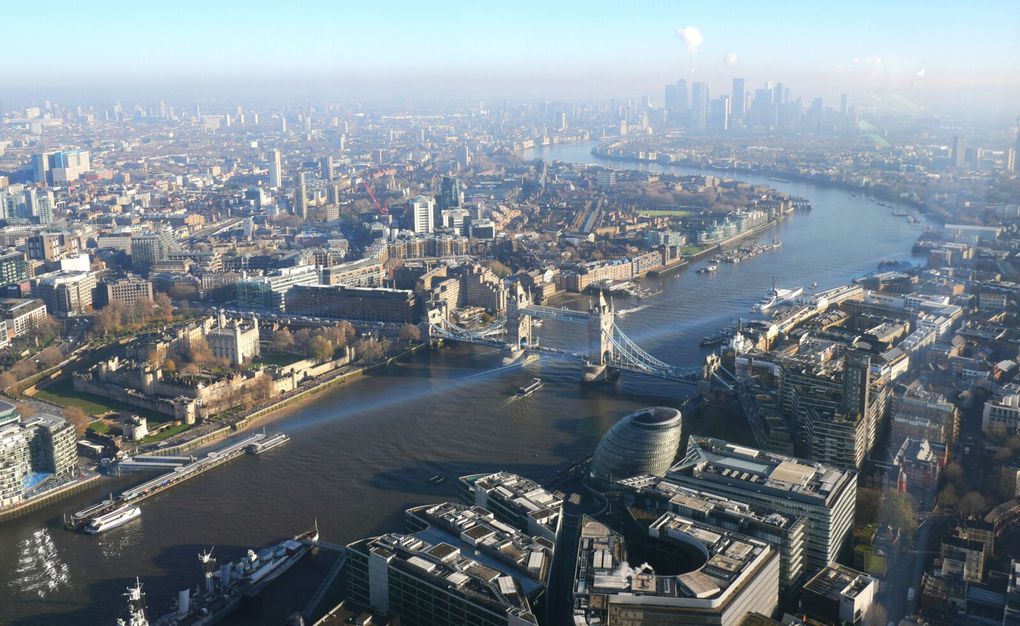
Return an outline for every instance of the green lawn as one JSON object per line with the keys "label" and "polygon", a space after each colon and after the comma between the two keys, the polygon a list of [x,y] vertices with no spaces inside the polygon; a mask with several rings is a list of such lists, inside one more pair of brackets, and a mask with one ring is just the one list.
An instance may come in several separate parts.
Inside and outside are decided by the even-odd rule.
{"label": "green lawn", "polygon": [[88,429],[100,434],[106,434],[110,432],[110,428],[108,424],[102,420],[95,420],[89,424]]}
{"label": "green lawn", "polygon": [[151,443],[161,441],[191,428],[188,424],[183,423],[179,425],[169,427],[157,433],[144,438],[141,443]]}
{"label": "green lawn", "polygon": [[687,246],[681,249],[681,254],[688,256],[696,254],[702,252],[706,248],[702,246]]}
{"label": "green lawn", "polygon": [[115,412],[140,415],[153,422],[161,423],[171,420],[171,417],[141,408],[75,390],[71,379],[66,378],[57,381],[43,389],[38,390],[35,397],[65,407],[74,406],[80,408],[90,415],[99,416],[109,412]]}
{"label": "green lawn", "polygon": [[301,355],[291,353],[279,352],[262,353],[258,358],[254,360],[252,366],[278,366],[283,367],[294,363],[303,359]]}
{"label": "green lawn", "polygon": [[690,216],[692,213],[688,210],[684,210],[658,209],[654,210],[650,209],[646,210],[639,210],[639,215],[649,217],[670,217],[681,218]]}

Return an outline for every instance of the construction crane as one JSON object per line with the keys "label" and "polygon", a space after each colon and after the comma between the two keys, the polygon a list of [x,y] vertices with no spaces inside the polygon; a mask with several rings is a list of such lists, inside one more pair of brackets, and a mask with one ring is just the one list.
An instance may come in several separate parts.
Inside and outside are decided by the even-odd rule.
{"label": "construction crane", "polygon": [[380,215],[388,215],[388,205],[380,202],[376,197],[371,186],[369,184],[367,178],[363,178],[362,183],[363,187],[378,211]]}

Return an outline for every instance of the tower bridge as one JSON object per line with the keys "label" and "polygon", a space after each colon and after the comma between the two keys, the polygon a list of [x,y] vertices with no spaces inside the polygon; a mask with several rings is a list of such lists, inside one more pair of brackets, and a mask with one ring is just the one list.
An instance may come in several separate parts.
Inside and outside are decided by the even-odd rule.
{"label": "tower bridge", "polygon": [[[544,353],[577,360],[584,364],[583,381],[593,382],[615,378],[622,370],[684,383],[695,384],[716,374],[715,367],[681,367],[669,364],[651,355],[632,340],[615,324],[615,311],[612,303],[600,291],[587,312],[537,305],[532,302],[530,295],[517,283],[509,293],[506,316],[493,321],[489,326],[476,330],[465,329],[449,321],[437,310],[430,311],[423,326],[429,340],[444,340],[503,348],[508,352],[503,363],[508,364],[522,358],[527,352]],[[588,351],[583,354],[541,345],[535,333],[533,319],[550,319],[586,325],[588,333]]]}

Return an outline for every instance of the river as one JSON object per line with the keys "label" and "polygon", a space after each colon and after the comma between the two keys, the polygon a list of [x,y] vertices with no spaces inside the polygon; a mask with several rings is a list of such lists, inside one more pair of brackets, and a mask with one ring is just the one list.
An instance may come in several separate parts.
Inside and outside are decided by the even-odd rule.
{"label": "river", "polygon": [[[504,468],[540,480],[591,453],[600,436],[624,414],[650,404],[679,404],[693,389],[626,373],[610,387],[581,387],[579,365],[544,359],[523,367],[501,368],[497,350],[456,346],[420,356],[283,413],[268,426],[291,434],[291,443],[258,457],[243,457],[143,503],[141,520],[97,537],[74,534],[61,528],[61,515],[98,498],[111,484],[0,526],[0,622],[15,624],[113,624],[124,605],[120,593],[137,575],[145,585],[151,617],[167,610],[179,586],[196,583],[198,551],[214,545],[219,556],[236,557],[247,546],[259,546],[309,527],[317,518],[323,539],[339,544],[384,531],[402,529],[402,510],[416,504],[456,498],[456,476]],[[776,277],[779,285],[830,288],[873,270],[882,258],[908,259],[919,230],[867,198],[807,183],[780,183],[749,175],[736,175],[740,180],[770,185],[811,200],[814,210],[796,214],[757,238],[782,240],[782,247],[735,265],[723,264],[713,276],[693,272],[700,264],[648,282],[661,285],[664,294],[646,301],[616,300],[617,310],[641,307],[617,320],[622,330],[655,356],[680,365],[699,365],[705,353],[697,341],[747,312]],[[596,163],[589,143],[533,149],[524,158]],[[580,350],[585,331],[548,322],[538,331],[544,340]],[[513,388],[538,375],[547,382],[543,389],[527,399],[510,401]],[[684,173],[714,173],[661,165],[606,162],[613,167]],[[714,434],[747,442],[747,429],[716,426]],[[438,488],[426,483],[436,473],[451,478]]]}

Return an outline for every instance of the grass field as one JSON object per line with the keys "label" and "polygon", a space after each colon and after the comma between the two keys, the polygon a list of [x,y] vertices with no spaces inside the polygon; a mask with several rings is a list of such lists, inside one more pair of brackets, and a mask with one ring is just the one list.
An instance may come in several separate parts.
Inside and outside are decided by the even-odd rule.
{"label": "grass field", "polygon": [[90,415],[99,416],[109,412],[115,412],[140,415],[151,421],[160,423],[170,421],[171,417],[109,399],[77,391],[73,387],[73,382],[69,378],[60,380],[38,391],[35,397],[61,406],[68,407],[72,406],[80,408]]}
{"label": "grass field", "polygon": [[654,210],[648,209],[650,210],[639,210],[639,215],[649,217],[670,217],[679,218],[691,216],[691,211],[678,209],[674,210],[660,209]]}
{"label": "grass field", "polygon": [[290,353],[277,352],[263,353],[254,361],[253,365],[278,366],[286,366],[296,362],[302,360],[302,356]]}
{"label": "grass field", "polygon": [[192,427],[183,423],[176,426],[172,426],[165,429],[156,434],[145,437],[142,441],[142,443],[151,443],[161,441],[182,432]]}
{"label": "grass field", "polygon": [[701,246],[687,246],[681,249],[681,254],[689,256],[699,253],[706,249],[705,247]]}

